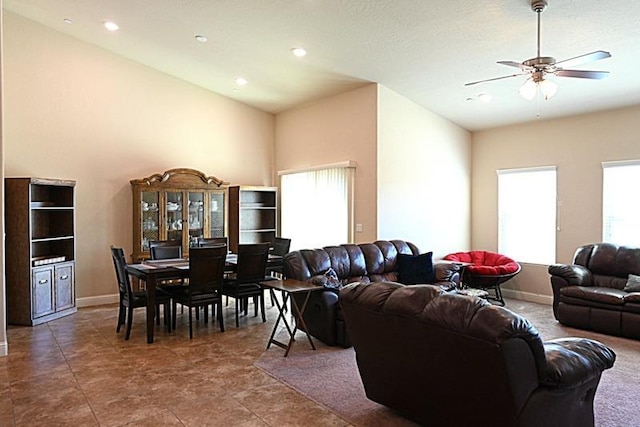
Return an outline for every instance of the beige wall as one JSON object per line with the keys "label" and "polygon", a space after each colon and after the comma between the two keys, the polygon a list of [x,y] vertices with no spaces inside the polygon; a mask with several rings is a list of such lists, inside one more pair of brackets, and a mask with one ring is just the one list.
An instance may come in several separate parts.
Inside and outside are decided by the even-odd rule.
{"label": "beige wall", "polygon": [[413,242],[424,252],[433,251],[435,257],[441,257],[451,252],[469,249],[470,217],[469,189],[471,157],[471,134],[467,131],[381,85],[379,89],[378,114],[378,237],[382,239],[399,238]]}
{"label": "beige wall", "polygon": [[[4,237],[0,241],[0,356],[4,356],[8,354],[8,349],[6,329],[6,312],[5,283],[4,252],[5,254],[4,243]],[[2,67],[3,49],[2,38],[3,30],[2,17],[3,13],[2,8],[2,0],[0,0],[0,182],[4,182],[4,143],[3,130],[4,126],[3,113],[3,88],[4,84]],[[4,184],[0,188],[0,235],[4,236]]]}
{"label": "beige wall", "polygon": [[9,13],[5,13],[5,52],[4,99],[5,103],[4,152],[6,176],[35,176],[77,180],[76,219],[77,245],[77,296],[82,299],[117,293],[113,269],[109,254],[109,245],[122,245],[129,254],[132,247],[132,205],[129,181],[176,167],[194,168],[235,184],[273,185],[274,116],[184,82]]}
{"label": "beige wall", "polygon": [[[557,262],[566,263],[571,261],[575,250],[579,245],[600,241],[602,237],[601,227],[602,219],[602,162],[619,160],[640,159],[640,144],[637,136],[640,132],[640,106],[630,108],[552,120],[546,120],[474,133],[471,189],[472,199],[472,249],[497,250],[497,169],[555,165],[557,169],[557,191],[560,208],[560,230],[557,234]],[[546,266],[534,265],[523,265],[523,272],[504,286],[528,294],[531,298],[550,296],[551,292]]]}
{"label": "beige wall", "polygon": [[276,116],[276,171],[305,168],[350,160],[356,162],[354,214],[355,222],[363,225],[363,232],[355,234],[356,242],[368,242],[376,239],[376,137],[376,108],[377,88],[374,83],[339,95],[323,99],[311,104],[281,113]]}

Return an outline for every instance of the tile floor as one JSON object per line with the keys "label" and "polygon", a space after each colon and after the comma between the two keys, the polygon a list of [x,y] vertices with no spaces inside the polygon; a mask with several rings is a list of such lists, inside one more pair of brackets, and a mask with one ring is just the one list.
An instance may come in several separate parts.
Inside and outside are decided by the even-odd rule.
{"label": "tile floor", "polygon": [[[8,332],[9,356],[0,358],[0,426],[172,426],[347,426],[347,422],[252,365],[264,351],[278,311],[268,301],[267,323],[263,323],[249,311],[249,317],[241,317],[240,328],[235,329],[233,303],[224,309],[226,332],[220,333],[217,323],[204,324],[203,320],[194,325],[194,338],[189,341],[187,311],[178,316],[177,330],[170,333],[162,326],[156,326],[156,343],[146,344],[144,309],[136,310],[131,339],[124,341],[124,328],[116,334],[117,305],[82,308],[76,314],[35,327],[10,326]],[[282,349],[272,345],[268,351],[285,353]],[[299,338],[292,350],[307,343]]]}

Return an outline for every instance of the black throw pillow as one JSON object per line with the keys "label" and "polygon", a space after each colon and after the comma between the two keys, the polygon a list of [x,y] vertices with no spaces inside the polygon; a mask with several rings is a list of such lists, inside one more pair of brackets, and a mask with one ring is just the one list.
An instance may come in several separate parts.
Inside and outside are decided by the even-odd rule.
{"label": "black throw pillow", "polygon": [[398,270],[399,282],[406,285],[423,284],[435,283],[435,273],[432,260],[432,252],[416,255],[398,254],[397,263],[398,261]]}

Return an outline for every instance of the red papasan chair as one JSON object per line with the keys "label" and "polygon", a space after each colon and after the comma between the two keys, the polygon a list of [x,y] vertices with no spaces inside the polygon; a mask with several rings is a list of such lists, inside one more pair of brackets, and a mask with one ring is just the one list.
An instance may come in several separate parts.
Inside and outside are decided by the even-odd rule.
{"label": "red papasan chair", "polygon": [[514,260],[504,255],[493,252],[478,250],[477,251],[461,252],[448,254],[443,258],[446,260],[463,264],[462,268],[461,281],[462,286],[477,289],[481,289],[486,291],[492,290],[496,296],[489,296],[487,298],[495,301],[504,306],[505,304],[500,287],[501,284],[509,280],[519,273],[521,266]]}

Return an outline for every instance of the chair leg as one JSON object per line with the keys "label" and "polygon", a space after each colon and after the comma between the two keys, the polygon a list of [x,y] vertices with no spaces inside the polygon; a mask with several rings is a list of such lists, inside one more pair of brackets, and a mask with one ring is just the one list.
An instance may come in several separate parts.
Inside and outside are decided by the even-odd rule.
{"label": "chair leg", "polygon": [[164,304],[164,323],[166,324],[168,332],[172,332],[172,317],[171,312],[172,314],[171,307],[171,303],[172,302],[168,301]]}
{"label": "chair leg", "polygon": [[172,329],[175,330],[176,328],[176,321],[177,303],[176,301],[172,299],[172,306],[171,317]]}
{"label": "chair leg", "polygon": [[209,308],[208,304],[206,305],[204,305],[204,323],[207,324],[208,324],[208,320],[209,316],[208,314],[209,312]]}
{"label": "chair leg", "polygon": [[131,305],[128,309],[127,324],[126,329],[125,340],[129,340],[131,331],[133,316],[133,308]]}
{"label": "chair leg", "polygon": [[239,326],[239,304],[240,298],[235,298],[235,312],[236,328],[240,327]]}
{"label": "chair leg", "polygon": [[265,308],[264,293],[261,293],[259,297],[260,304],[261,308],[262,318],[263,323],[266,322]]}
{"label": "chair leg", "polygon": [[222,301],[221,298],[215,306],[214,304],[214,308],[217,304],[217,315],[220,329],[221,333],[225,331],[224,326],[224,322],[222,310]]}
{"label": "chair leg", "polygon": [[122,325],[125,323],[126,315],[126,309],[122,303],[120,303],[119,308],[118,318],[116,332],[119,333]]}
{"label": "chair leg", "polygon": [[253,298],[254,306],[254,317],[257,317],[258,313],[258,296],[254,296]]}
{"label": "chair leg", "polygon": [[[190,304],[188,308],[189,314],[189,337],[191,340],[193,336],[192,327],[192,307]],[[196,306],[196,313],[198,308]]]}

